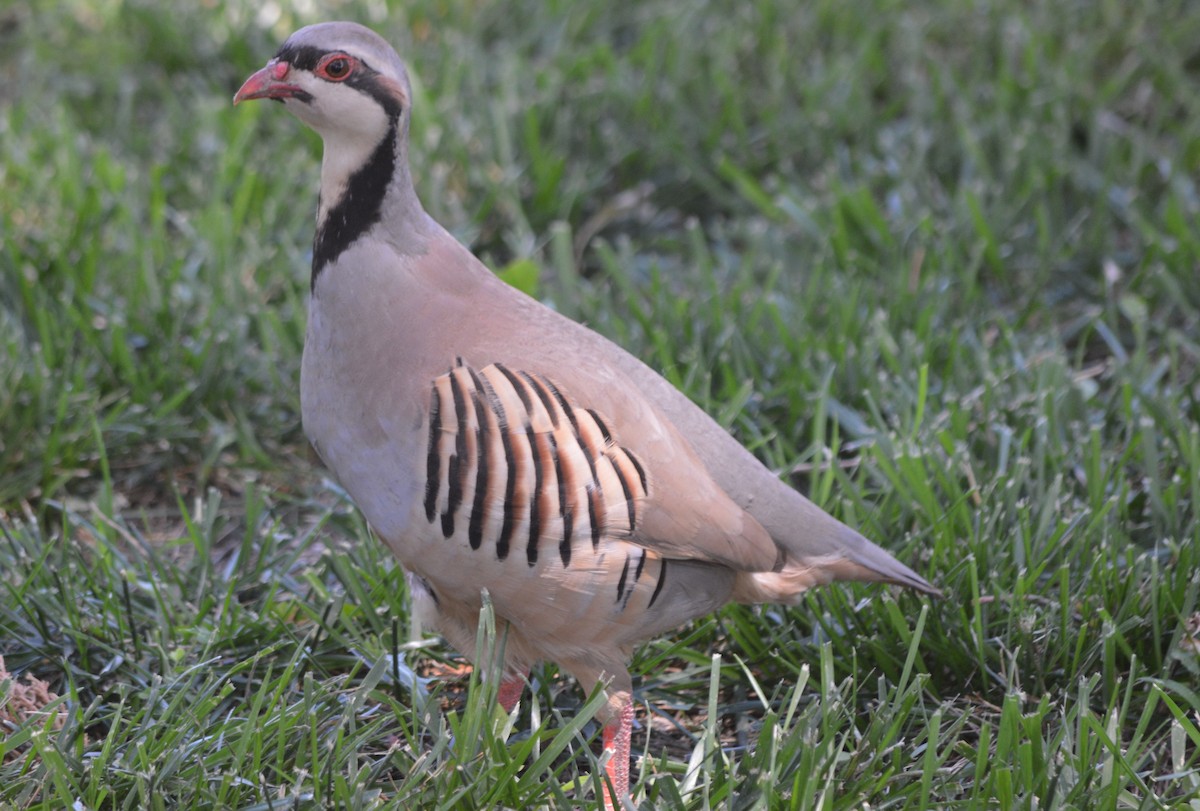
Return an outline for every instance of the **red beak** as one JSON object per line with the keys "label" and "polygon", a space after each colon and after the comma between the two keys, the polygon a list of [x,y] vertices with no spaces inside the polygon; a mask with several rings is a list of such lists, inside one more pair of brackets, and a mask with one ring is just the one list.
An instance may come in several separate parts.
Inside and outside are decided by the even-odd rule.
{"label": "red beak", "polygon": [[307,93],[301,87],[283,81],[292,67],[286,62],[272,60],[264,67],[247,78],[233,98],[234,105],[243,101],[267,98],[281,100],[298,96]]}

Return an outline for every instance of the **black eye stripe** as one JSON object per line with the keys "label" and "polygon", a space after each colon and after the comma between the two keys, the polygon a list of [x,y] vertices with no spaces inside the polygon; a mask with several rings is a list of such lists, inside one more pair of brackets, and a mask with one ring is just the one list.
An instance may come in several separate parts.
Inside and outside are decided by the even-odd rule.
{"label": "black eye stripe", "polygon": [[312,46],[295,46],[285,43],[276,54],[277,59],[287,62],[298,69],[309,71],[315,71],[321,59],[334,52]]}
{"label": "black eye stripe", "polygon": [[285,44],[276,54],[276,59],[287,62],[297,69],[315,72],[320,64],[321,60],[332,55],[341,55],[344,61],[349,62],[354,59],[361,67],[365,78],[377,76],[378,72],[361,59],[350,56],[343,51],[322,49],[312,46],[289,46]]}
{"label": "black eye stripe", "polygon": [[[402,111],[401,101],[385,86],[378,81],[380,73],[360,58],[355,57],[358,67],[343,83],[359,90],[374,98],[385,110],[390,119],[398,119]],[[297,69],[315,72],[321,60],[332,54],[346,53],[338,49],[325,49],[309,45],[299,46],[286,43],[278,50],[275,58],[287,62]]]}

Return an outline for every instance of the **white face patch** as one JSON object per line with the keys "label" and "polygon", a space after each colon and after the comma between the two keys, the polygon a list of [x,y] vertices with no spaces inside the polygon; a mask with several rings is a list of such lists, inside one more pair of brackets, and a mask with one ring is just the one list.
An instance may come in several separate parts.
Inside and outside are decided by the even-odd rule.
{"label": "white face patch", "polygon": [[289,99],[285,101],[286,107],[305,123],[323,136],[328,143],[330,136],[342,137],[355,136],[378,140],[387,130],[389,121],[382,106],[366,93],[348,84],[325,81],[305,71],[294,71],[289,78],[311,95],[311,100]]}
{"label": "white face patch", "polygon": [[390,122],[384,109],[369,95],[347,84],[328,82],[302,71],[294,71],[289,79],[311,94],[311,101],[289,99],[285,101],[286,107],[302,121],[320,134],[325,144],[321,173],[320,218],[340,200],[351,175],[365,163],[389,130]]}

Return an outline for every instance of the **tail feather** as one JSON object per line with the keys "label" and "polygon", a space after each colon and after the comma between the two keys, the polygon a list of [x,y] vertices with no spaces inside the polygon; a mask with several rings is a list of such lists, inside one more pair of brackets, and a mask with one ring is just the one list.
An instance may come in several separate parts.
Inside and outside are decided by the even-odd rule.
{"label": "tail feather", "polygon": [[771,603],[796,604],[807,589],[837,581],[886,582],[910,588],[935,597],[942,597],[941,591],[883,549],[844,525],[840,525],[840,536],[831,547],[835,551],[820,555],[790,556],[781,569],[774,572],[740,572],[736,579],[732,599],[741,603]]}

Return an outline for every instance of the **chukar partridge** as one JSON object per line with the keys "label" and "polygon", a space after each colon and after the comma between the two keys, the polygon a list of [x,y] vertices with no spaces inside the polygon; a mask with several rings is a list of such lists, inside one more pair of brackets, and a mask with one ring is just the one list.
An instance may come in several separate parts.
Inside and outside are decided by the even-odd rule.
{"label": "chukar partridge", "polygon": [[627,794],[632,704],[628,659],[635,644],[731,602],[795,604],[807,588],[836,580],[883,581],[937,594],[927,581],[780,481],[704,412],[647,366],[605,338],[504,284],[425,212],[414,191],[407,152],[412,96],[404,64],[384,38],[356,23],[332,22],[301,28],[235,93],[234,102],[274,98],[323,137],[324,149],[311,273],[311,302],[300,380],[303,427],[314,448],[408,572],[415,609],[465,655],[472,655],[484,589],[506,634],[499,672],[501,702],[511,710],[530,666],[539,660],[555,661],[587,690],[600,683],[607,699],[601,711],[613,807]]}

